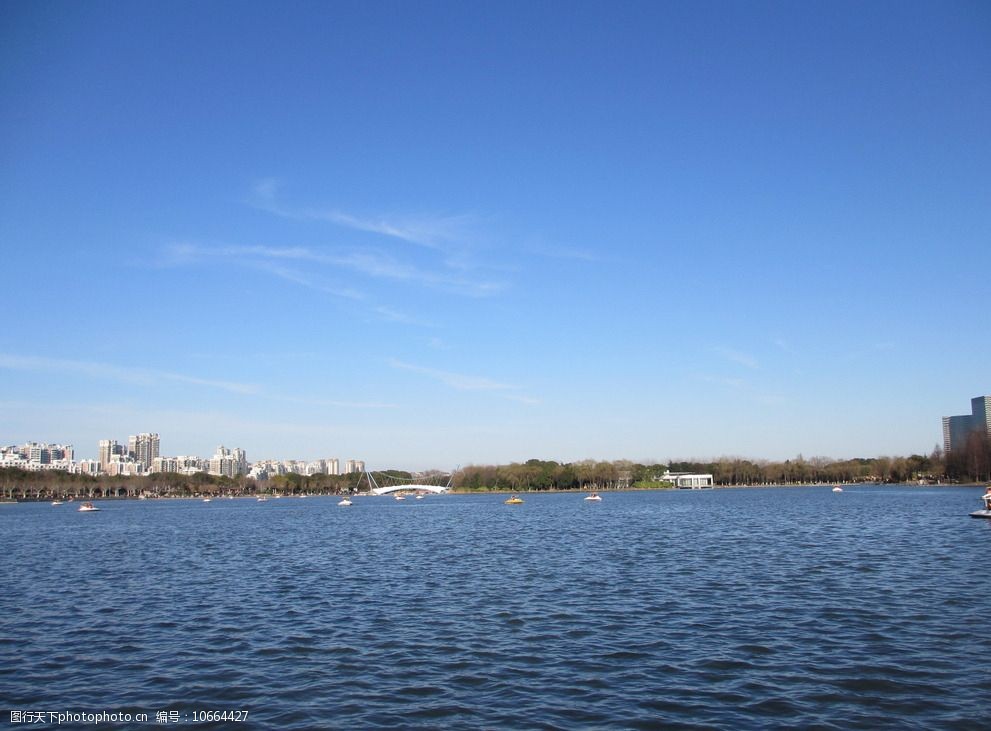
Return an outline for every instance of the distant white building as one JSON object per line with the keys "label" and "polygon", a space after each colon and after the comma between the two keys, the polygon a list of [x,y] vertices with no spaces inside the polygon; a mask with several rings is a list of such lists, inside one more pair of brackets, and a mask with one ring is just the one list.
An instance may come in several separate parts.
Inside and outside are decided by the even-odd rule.
{"label": "distant white building", "polygon": [[249,478],[261,481],[268,480],[272,475],[272,474],[263,463],[253,463],[247,475]]}
{"label": "distant white building", "polygon": [[284,463],[285,471],[288,473],[306,475],[307,473],[307,463],[302,460],[285,460]]}
{"label": "distant white building", "polygon": [[206,471],[205,461],[195,456],[176,456],[174,457],[157,457],[152,460],[150,471],[152,473],[174,473],[188,475]]}
{"label": "distant white building", "polygon": [[698,474],[682,472],[671,473],[669,470],[660,479],[670,482],[678,489],[702,489],[714,487],[713,474]]}
{"label": "distant white building", "polygon": [[243,449],[237,448],[231,450],[221,445],[217,450],[217,452],[209,462],[209,473],[215,475],[230,477],[236,477],[248,474],[246,455]]}
{"label": "distant white building", "polygon": [[75,472],[75,463],[64,460],[57,460],[52,462],[43,462],[25,461],[19,465],[0,465],[1,466],[16,466],[24,470],[33,472],[54,471]]}
{"label": "distant white building", "polygon": [[82,460],[77,463],[79,473],[89,475],[96,475],[102,473],[102,467],[98,461],[90,459],[91,460]]}
{"label": "distant white building", "polygon": [[132,458],[119,455],[115,455],[107,465],[105,471],[108,476],[137,476],[144,473],[143,467]]}
{"label": "distant white building", "polygon": [[27,469],[29,461],[16,452],[12,453],[5,453],[0,459],[0,468],[5,468],[10,467],[22,469]]}
{"label": "distant white building", "polygon": [[[72,445],[55,444],[31,442],[21,445],[14,445],[0,448],[0,457],[16,461],[17,457],[28,463],[34,464],[71,463],[74,457],[74,450]],[[40,469],[36,467],[30,468],[21,466],[25,469]]]}

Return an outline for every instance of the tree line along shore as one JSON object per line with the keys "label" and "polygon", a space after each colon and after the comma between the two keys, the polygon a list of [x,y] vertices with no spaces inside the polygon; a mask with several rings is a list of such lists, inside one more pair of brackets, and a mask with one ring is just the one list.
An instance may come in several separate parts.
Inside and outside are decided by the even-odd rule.
{"label": "tree line along shore", "polygon": [[[502,465],[470,465],[459,470],[451,479],[451,489],[458,492],[641,489],[659,489],[672,487],[663,477],[667,471],[712,474],[715,486],[744,486],[846,483],[949,483],[991,481],[991,444],[984,449],[944,455],[938,449],[928,456],[858,458],[843,460],[814,457],[776,461],[729,458],[707,461],[642,464],[627,460],[605,461],[587,460],[569,463],[535,459]],[[244,477],[230,478],[201,473],[190,474],[160,473],[135,477],[104,477],[56,471],[31,472],[13,468],[0,469],[0,499],[7,500],[67,497],[180,497],[226,495],[262,495],[341,494],[357,492],[364,476],[361,472],[342,475],[304,475],[291,473],[260,481]],[[414,480],[414,474],[399,469],[373,472],[380,484],[389,479]]]}
{"label": "tree line along shore", "polygon": [[961,455],[946,459],[940,450],[928,456],[858,458],[841,460],[818,457],[806,459],[801,456],[785,461],[754,460],[728,457],[710,461],[683,461],[664,464],[639,464],[627,460],[562,463],[532,459],[523,463],[465,467],[455,478],[453,487],[462,490],[541,490],[644,489],[670,487],[672,483],[664,481],[664,472],[679,473],[712,474],[714,486],[744,486],[846,483],[895,483],[922,482],[932,484],[948,482],[973,482],[991,479],[991,451],[981,460],[964,460]]}

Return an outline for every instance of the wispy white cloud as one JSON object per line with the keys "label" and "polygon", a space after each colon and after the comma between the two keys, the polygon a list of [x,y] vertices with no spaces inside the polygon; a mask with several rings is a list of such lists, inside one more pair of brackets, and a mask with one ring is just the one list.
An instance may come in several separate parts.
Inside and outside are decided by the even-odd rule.
{"label": "wispy white cloud", "polygon": [[728,361],[741,365],[747,368],[756,370],[760,368],[758,360],[752,355],[733,349],[725,347],[717,347],[712,349],[716,354]]}
{"label": "wispy white cloud", "polygon": [[434,323],[415,317],[407,313],[385,306],[375,307],[375,313],[382,319],[386,321],[423,327],[437,327]]}
{"label": "wispy white cloud", "polygon": [[795,350],[791,347],[790,343],[783,338],[778,338],[772,339],[772,343],[781,350],[786,353],[790,354],[794,354]]}
{"label": "wispy white cloud", "polygon": [[569,247],[553,247],[543,246],[536,249],[534,253],[550,258],[573,260],[594,263],[601,263],[605,258],[601,255],[588,249]]}
{"label": "wispy white cloud", "polygon": [[453,245],[462,246],[466,233],[466,228],[473,220],[471,216],[463,215],[412,218],[362,218],[338,211],[309,211],[310,217],[361,231],[379,234],[433,249],[446,249]]}
{"label": "wispy white cloud", "polygon": [[743,379],[737,378],[714,376],[701,374],[697,377],[703,381],[720,385],[733,389],[740,389],[749,387],[749,383]]}
{"label": "wispy white cloud", "polygon": [[346,299],[361,300],[365,298],[364,294],[354,289],[336,286],[316,279],[310,274],[272,262],[263,260],[244,261],[245,266],[266,272],[276,277],[295,284]]}
{"label": "wispy white cloud", "polygon": [[694,377],[701,381],[717,385],[729,390],[736,396],[764,405],[777,406],[787,402],[782,394],[767,390],[761,386],[743,378],[716,376],[710,374],[698,373]]}
{"label": "wispy white cloud", "polygon": [[31,372],[68,373],[90,377],[128,383],[150,385],[165,382],[174,382],[200,386],[241,394],[255,394],[260,390],[256,385],[209,379],[158,370],[118,366],[106,363],[10,354],[0,354],[0,368]]}
{"label": "wispy white cloud", "polygon": [[457,390],[468,391],[496,391],[517,389],[517,386],[498,382],[485,377],[472,376],[410,364],[393,358],[389,363],[393,368],[415,372],[441,382],[448,386]]}
{"label": "wispy white cloud", "polygon": [[417,373],[439,382],[453,389],[461,391],[476,391],[497,392],[502,398],[530,405],[541,403],[538,399],[516,392],[521,388],[515,385],[499,382],[487,377],[467,375],[448,371],[415,365],[396,359],[390,359],[389,364],[393,368]]}
{"label": "wispy white cloud", "polygon": [[504,394],[503,397],[507,399],[528,405],[536,405],[541,403],[540,399],[524,395],[516,394]]}
{"label": "wispy white cloud", "polygon": [[355,409],[379,409],[398,408],[396,403],[372,401],[353,401],[296,396],[266,391],[257,385],[204,378],[160,370],[128,367],[105,363],[0,353],[0,369],[50,373],[75,374],[90,378],[138,385],[153,386],[171,382],[198,386],[225,391],[241,395],[287,403]]}
{"label": "wispy white cloud", "polygon": [[313,272],[305,273],[274,262],[297,262],[321,265],[334,269],[344,269],[374,278],[411,283],[470,297],[487,297],[504,289],[504,282],[488,281],[421,268],[401,261],[388,253],[374,250],[364,250],[341,252],[323,252],[304,247],[280,247],[249,245],[241,246],[202,246],[184,242],[168,247],[162,262],[175,266],[198,264],[210,259],[222,258],[228,262],[263,270],[285,280],[347,298],[361,299],[365,296],[356,290],[317,280]]}
{"label": "wispy white cloud", "polygon": [[257,181],[253,187],[249,203],[256,208],[280,217],[296,220],[312,220],[323,221],[355,230],[382,235],[432,249],[445,250],[453,246],[459,248],[465,246],[474,217],[466,214],[431,216],[360,216],[334,209],[322,209],[288,206],[280,201],[278,195],[281,185],[278,180],[269,178]]}
{"label": "wispy white cloud", "polygon": [[399,407],[399,404],[387,402],[369,401],[354,401],[299,397],[282,395],[272,395],[271,398],[282,402],[324,407],[351,409],[371,410],[384,409],[394,409]]}

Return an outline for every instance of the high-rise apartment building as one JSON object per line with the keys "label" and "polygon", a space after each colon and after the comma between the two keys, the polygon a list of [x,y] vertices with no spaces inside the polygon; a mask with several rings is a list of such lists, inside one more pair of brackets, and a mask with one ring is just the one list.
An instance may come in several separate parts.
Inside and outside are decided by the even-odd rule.
{"label": "high-rise apartment building", "polygon": [[209,461],[209,474],[231,477],[235,477],[246,474],[248,471],[245,451],[239,448],[229,449],[221,445],[217,450],[217,452]]}
{"label": "high-rise apartment building", "polygon": [[234,448],[231,453],[231,456],[234,462],[234,466],[235,476],[247,474],[248,470],[248,465],[245,450],[238,448]]}
{"label": "high-rise apartment building", "polygon": [[151,466],[154,459],[159,456],[160,442],[159,434],[155,433],[143,433],[134,436],[130,436],[128,442],[128,455],[132,457],[136,463],[140,465],[143,470],[148,470]]}
{"label": "high-rise apartment building", "polygon": [[346,461],[345,466],[345,474],[349,474],[357,472],[363,472],[365,469],[365,463],[361,460],[355,460],[351,459]]}
{"label": "high-rise apartment building", "polygon": [[972,433],[982,434],[986,438],[991,438],[991,396],[979,396],[971,399],[972,413],[968,415],[945,416],[942,420],[944,452],[948,453],[965,447]]}
{"label": "high-rise apartment building", "polygon": [[124,456],[126,453],[124,446],[119,444],[116,440],[100,440],[98,443],[98,461],[103,472],[108,472],[108,466],[115,456]]}
{"label": "high-rise apartment building", "polygon": [[991,435],[991,396],[976,397],[971,400],[972,410],[972,416],[974,429],[983,431],[985,435]]}

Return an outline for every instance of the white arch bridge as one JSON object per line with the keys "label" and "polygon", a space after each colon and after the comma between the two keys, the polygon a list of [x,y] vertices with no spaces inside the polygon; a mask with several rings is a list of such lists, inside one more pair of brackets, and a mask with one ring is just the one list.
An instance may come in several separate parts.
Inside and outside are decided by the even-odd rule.
{"label": "white arch bridge", "polygon": [[[449,474],[441,474],[427,478],[422,476],[406,478],[400,477],[383,472],[377,473],[366,471],[363,476],[367,479],[370,491],[374,495],[383,495],[398,492],[428,492],[437,494],[447,492],[450,488],[457,470]],[[425,480],[429,479],[439,484],[430,484]]]}

